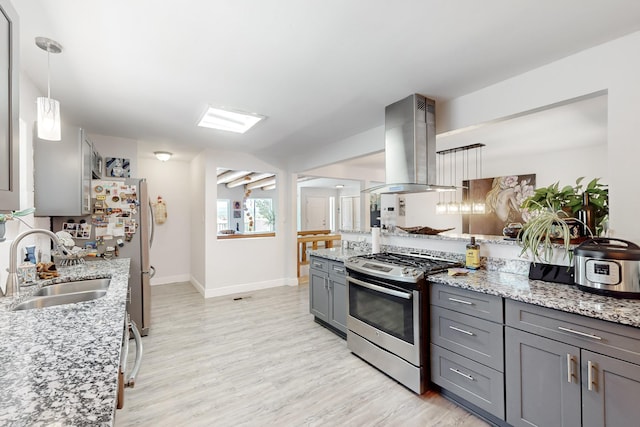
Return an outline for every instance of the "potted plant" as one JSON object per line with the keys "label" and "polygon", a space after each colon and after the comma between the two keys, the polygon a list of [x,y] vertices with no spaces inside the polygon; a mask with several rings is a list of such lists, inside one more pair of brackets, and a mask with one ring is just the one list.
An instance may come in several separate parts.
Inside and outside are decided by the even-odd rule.
{"label": "potted plant", "polygon": [[0,213],[0,242],[5,240],[6,225],[6,221],[14,219],[17,219],[21,221],[19,217],[24,216],[31,214],[35,211],[35,208],[29,208],[19,211],[14,211],[10,213],[6,214]]}
{"label": "potted plant", "polygon": [[583,194],[587,193],[595,213],[596,230],[586,229],[591,237],[600,233],[608,212],[608,191],[605,185],[600,183],[598,178],[591,180],[585,188],[582,184],[584,177],[579,177],[574,186],[565,186],[561,188],[557,182],[549,186],[536,189],[533,195],[525,200],[521,206],[525,223],[519,235],[522,248],[521,255],[529,252],[533,258],[532,269],[536,267],[536,262],[549,263],[551,259],[557,244],[561,244],[566,256],[572,261],[572,244],[577,243],[581,237],[580,230],[585,223],[574,217],[582,208]]}
{"label": "potted plant", "polygon": [[519,235],[522,248],[521,255],[523,255],[529,251],[532,256],[534,265],[536,261],[549,262],[553,254],[554,247],[554,243],[563,243],[565,251],[571,256],[571,251],[572,237],[576,238],[575,233],[576,228],[572,222],[574,220],[567,211],[561,208],[555,209],[550,202],[544,205],[534,201],[529,201],[526,206],[529,211],[528,221],[524,225]]}

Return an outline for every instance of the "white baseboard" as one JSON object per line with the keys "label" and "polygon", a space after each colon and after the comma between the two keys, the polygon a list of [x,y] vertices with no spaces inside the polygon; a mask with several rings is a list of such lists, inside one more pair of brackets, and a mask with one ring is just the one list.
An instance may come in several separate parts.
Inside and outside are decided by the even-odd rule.
{"label": "white baseboard", "polygon": [[[243,293],[264,289],[283,286],[297,286],[298,283],[296,278],[286,278],[284,279],[280,279],[236,285],[217,288],[207,288],[203,294],[205,298],[209,298],[234,294]],[[200,289],[198,289],[201,293]]]}
{"label": "white baseboard", "polygon": [[205,287],[197,280],[192,276],[191,276],[190,280],[189,280],[193,287],[204,297],[205,297]]}
{"label": "white baseboard", "polygon": [[158,277],[151,278],[150,283],[152,286],[156,285],[160,285],[172,283],[183,282],[187,282],[192,281],[190,274],[183,274],[179,275]]}

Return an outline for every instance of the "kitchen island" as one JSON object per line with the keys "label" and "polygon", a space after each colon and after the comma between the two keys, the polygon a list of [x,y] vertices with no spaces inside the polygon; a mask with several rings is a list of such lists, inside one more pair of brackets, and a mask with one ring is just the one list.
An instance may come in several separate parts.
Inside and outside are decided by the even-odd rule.
{"label": "kitchen island", "polygon": [[[529,279],[526,275],[490,270],[476,270],[462,276],[449,276],[446,272],[428,276],[429,282],[436,283],[502,297],[536,305],[607,321],[640,328],[640,300],[614,298],[581,291],[576,286]],[[333,248],[310,251],[310,255],[326,258],[335,261],[343,261],[350,257],[364,254],[365,252],[352,249]]]}
{"label": "kitchen island", "polygon": [[[59,268],[60,277],[21,288],[21,296],[0,298],[0,424],[21,426],[70,425],[113,426],[117,396],[117,382],[124,327],[129,269],[129,259],[90,261],[77,266]],[[17,304],[26,299],[43,286],[64,281],[99,278],[110,277],[111,283],[105,296],[91,301],[30,310],[11,311]]]}
{"label": "kitchen island", "polygon": [[[582,291],[575,286],[528,279],[527,275],[493,269],[505,264],[505,270],[512,270],[511,260],[487,260],[488,270],[470,271],[467,275],[453,276],[443,273],[426,276],[429,293],[429,313],[424,318],[430,338],[422,345],[429,348],[430,381],[442,395],[495,425],[502,426],[519,426],[582,425],[586,426],[633,425],[640,415],[640,409],[633,398],[640,393],[640,300],[620,299]],[[338,263],[342,252],[317,250],[310,253],[315,257],[324,257]]]}

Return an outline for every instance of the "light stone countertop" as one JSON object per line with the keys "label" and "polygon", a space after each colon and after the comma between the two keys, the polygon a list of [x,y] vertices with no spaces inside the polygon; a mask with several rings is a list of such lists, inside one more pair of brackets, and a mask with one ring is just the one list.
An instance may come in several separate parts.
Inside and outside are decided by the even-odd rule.
{"label": "light stone countertop", "polygon": [[335,247],[333,248],[320,249],[314,250],[310,250],[309,253],[312,256],[317,256],[328,259],[336,261],[343,262],[350,257],[368,254],[369,252],[360,251],[353,249],[347,249],[339,247]]}
{"label": "light stone countertop", "polygon": [[[117,381],[124,326],[129,269],[129,259],[90,261],[78,266],[58,268],[61,277],[21,288],[22,295],[17,298],[0,298],[0,397],[0,425],[24,426],[112,426],[114,421],[117,392]],[[43,285],[65,281],[97,278],[111,277],[111,282],[106,295],[93,301],[20,311],[9,311],[19,302],[26,299]]]}
{"label": "light stone countertop", "polygon": [[[598,319],[640,328],[640,300],[617,298],[599,295],[579,290],[576,286],[529,279],[527,275],[523,275],[496,271],[479,270],[470,272],[465,276],[449,276],[446,272],[428,276],[428,281],[502,297]],[[318,256],[338,261],[342,261],[351,256],[364,254],[365,253],[336,248],[332,249],[318,249],[309,253],[313,256]]]}

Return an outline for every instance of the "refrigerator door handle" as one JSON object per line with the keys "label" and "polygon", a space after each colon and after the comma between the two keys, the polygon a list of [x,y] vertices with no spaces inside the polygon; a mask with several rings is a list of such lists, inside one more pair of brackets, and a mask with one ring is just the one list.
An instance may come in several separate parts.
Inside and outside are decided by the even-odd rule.
{"label": "refrigerator door handle", "polygon": [[149,202],[150,219],[150,229],[151,227],[150,233],[149,244],[149,248],[151,248],[153,243],[154,238],[155,226],[155,220],[153,208],[152,203],[150,198],[148,202]]}
{"label": "refrigerator door handle", "polygon": [[153,278],[155,276],[156,272],[154,265],[149,267],[150,271],[150,276],[148,277]]}

